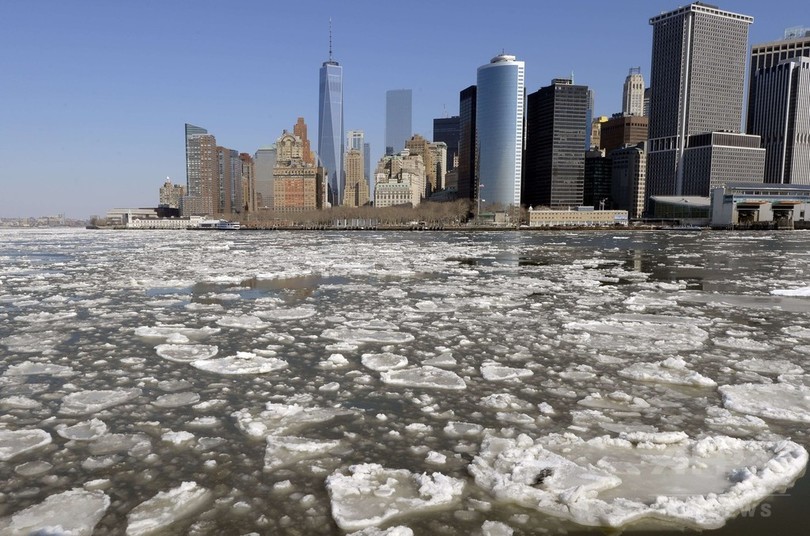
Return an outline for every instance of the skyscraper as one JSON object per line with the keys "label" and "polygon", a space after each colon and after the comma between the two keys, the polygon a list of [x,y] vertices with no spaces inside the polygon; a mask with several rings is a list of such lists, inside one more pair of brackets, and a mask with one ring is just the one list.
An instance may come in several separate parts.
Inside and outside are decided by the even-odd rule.
{"label": "skyscraper", "polygon": [[551,84],[528,96],[526,130],[525,171],[523,203],[531,206],[540,205],[555,208],[566,208],[580,206],[583,200],[585,153],[582,149],[590,126],[586,121],[588,102],[588,86],[574,85],[572,79],[554,79]]}
{"label": "skyscraper", "polygon": [[363,156],[361,151],[355,148],[349,148],[345,156],[346,172],[346,186],[344,193],[343,206],[356,207],[366,205],[369,201],[369,194],[368,185],[364,177],[363,160]]}
{"label": "skyscraper", "polygon": [[[648,154],[647,195],[684,195],[684,160],[690,136],[719,131],[739,132],[741,127],[744,78],[748,32],[753,17],[721,10],[698,2],[649,19],[653,29],[651,68],[651,87]],[[699,187],[692,195],[708,195],[709,184]]]}
{"label": "skyscraper", "polygon": [[271,145],[258,149],[254,155],[254,170],[257,194],[257,204],[259,208],[270,209],[274,209],[274,180],[273,171],[276,165],[277,153],[276,144]]}
{"label": "skyscraper", "polygon": [[364,177],[368,185],[370,198],[373,199],[374,193],[374,183],[372,170],[370,168],[370,156],[371,154],[370,143],[364,141],[363,146],[364,172]]}
{"label": "skyscraper", "polygon": [[771,183],[810,184],[810,37],[799,32],[798,37],[752,46],[747,123],[747,133],[762,136],[762,144],[766,151],[764,181]]}
{"label": "skyscraper", "polygon": [[215,188],[218,176],[217,148],[215,137],[209,133],[206,129],[185,123],[186,170],[187,174],[187,183],[186,194],[183,199],[183,215],[200,215],[213,214],[218,201],[218,192]]}
{"label": "skyscraper", "polygon": [[293,135],[301,138],[303,145],[302,159],[309,164],[315,164],[315,159],[311,149],[311,144],[308,138],[308,129],[303,117],[298,117],[296,123],[293,128]]}
{"label": "skyscraper", "polygon": [[644,103],[645,83],[640,67],[635,67],[630,69],[629,73],[624,83],[623,92],[622,114],[627,115],[641,116],[644,115]]}
{"label": "skyscraper", "polygon": [[433,142],[444,142],[447,146],[447,169],[454,169],[454,161],[458,153],[460,134],[460,116],[451,116],[453,117],[437,118],[433,119]]}
{"label": "skyscraper", "polygon": [[347,132],[346,147],[347,152],[352,149],[359,150],[362,154],[364,142],[364,131],[360,130],[351,130]]}
{"label": "skyscraper", "polygon": [[399,89],[386,91],[386,125],[385,136],[386,154],[391,155],[395,154],[403,149],[406,141],[412,136],[412,90],[408,89]]}
{"label": "skyscraper", "polygon": [[343,142],[343,70],[339,63],[332,58],[331,29],[330,25],[329,60],[323,63],[320,70],[319,93],[318,158],[328,174],[329,202],[334,206],[338,205],[343,196],[344,183],[343,164],[344,147]]}
{"label": "skyscraper", "polygon": [[[520,205],[522,169],[523,132],[525,89],[525,66],[512,55],[502,54],[493,58],[489,63],[477,69],[477,98],[476,121],[478,160],[476,179],[480,188],[485,188],[484,196],[489,204],[500,205],[502,209]],[[580,152],[584,144],[584,136],[579,145]]]}
{"label": "skyscraper", "polygon": [[477,87],[472,85],[460,92],[459,139],[459,162],[457,170],[457,180],[458,198],[473,201],[477,199],[478,193],[477,184],[475,180],[475,173],[477,157],[476,132]]}

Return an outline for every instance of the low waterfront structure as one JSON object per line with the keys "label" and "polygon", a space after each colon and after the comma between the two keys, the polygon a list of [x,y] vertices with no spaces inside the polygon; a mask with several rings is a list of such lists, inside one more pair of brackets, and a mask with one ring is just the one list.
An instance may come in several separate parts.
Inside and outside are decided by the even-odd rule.
{"label": "low waterfront structure", "polygon": [[140,217],[134,217],[126,223],[126,228],[131,229],[186,229],[199,227],[201,223],[205,218],[202,216],[190,216],[186,217],[164,218]]}
{"label": "low waterfront structure", "polygon": [[810,185],[788,184],[773,184],[734,182],[712,190],[711,195],[711,227],[725,229],[777,229],[810,228]]}
{"label": "low waterfront structure", "polygon": [[576,210],[564,210],[534,209],[529,207],[529,227],[560,227],[567,226],[586,227],[599,226],[628,225],[628,210],[595,210],[591,207],[580,207]]}

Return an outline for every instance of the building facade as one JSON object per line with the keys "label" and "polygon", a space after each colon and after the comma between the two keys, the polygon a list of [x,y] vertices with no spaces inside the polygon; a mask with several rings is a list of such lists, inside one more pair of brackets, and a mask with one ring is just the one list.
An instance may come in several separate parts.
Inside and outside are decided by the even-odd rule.
{"label": "building facade", "polygon": [[442,190],[446,188],[445,178],[447,171],[447,144],[438,140],[428,144],[428,149],[431,154],[436,181],[434,191],[438,190]]}
{"label": "building facade", "polygon": [[629,73],[624,83],[623,90],[623,95],[622,114],[633,116],[644,116],[644,105],[645,83],[640,67],[635,67],[630,69]]}
{"label": "building facade", "polygon": [[186,169],[187,179],[186,194],[182,202],[184,216],[213,214],[218,201],[218,192],[216,188],[218,177],[218,168],[216,139],[206,129],[189,124],[185,124]]}
{"label": "building facade", "polygon": [[257,209],[257,194],[255,176],[255,164],[253,159],[249,153],[240,153],[239,157],[242,164],[242,213],[255,213]]}
{"label": "building facade", "polygon": [[276,142],[277,152],[277,158],[274,170],[274,211],[303,211],[323,208],[324,174],[323,168],[304,161],[304,145],[301,138],[285,131]]}
{"label": "building facade", "polygon": [[411,155],[408,149],[404,149],[399,155],[385,155],[378,164],[375,173],[375,191],[374,206],[380,208],[409,204],[414,207],[420,204],[425,188],[425,167],[421,155]]}
{"label": "building facade", "polygon": [[756,45],[752,49],[747,122],[747,133],[762,137],[762,146],[766,149],[764,181],[770,183],[793,184],[810,184],[810,37],[800,37],[781,41]]}
{"label": "building facade", "polygon": [[398,89],[386,91],[385,134],[385,155],[393,155],[404,149],[405,143],[412,135],[412,89]]}
{"label": "building facade", "polygon": [[630,219],[638,219],[642,217],[645,204],[646,176],[646,152],[644,142],[633,146],[629,146],[614,150],[611,154],[612,167],[611,172],[611,198],[613,208],[628,211]]}
{"label": "building facade", "polygon": [[528,109],[526,125],[525,176],[524,180],[523,203],[530,206],[547,206],[553,208],[564,208],[581,205],[583,200],[585,153],[582,149],[585,138],[585,132],[589,127],[586,114],[588,86],[574,85],[572,79],[554,79],[551,84],[528,96]]}
{"label": "building facade", "polygon": [[460,92],[459,139],[459,148],[457,174],[458,198],[472,201],[478,198],[478,187],[475,177],[477,157],[476,128],[477,98],[477,87],[473,85],[466,88]]}
{"label": "building facade", "polygon": [[612,161],[610,157],[606,157],[604,151],[598,150],[596,151],[589,151],[585,154],[584,165],[583,197],[582,205],[587,206],[591,206],[602,209],[608,208],[612,208],[611,197],[612,165]]}
{"label": "building facade", "polygon": [[[485,197],[487,203],[505,208],[520,205],[521,199],[525,88],[525,65],[514,56],[502,54],[493,58],[489,63],[478,68],[477,75],[477,96],[476,119],[477,145],[477,166],[476,179],[479,190],[478,195]],[[579,144],[580,152],[584,143],[584,135]]]}
{"label": "building facade", "polygon": [[454,162],[459,152],[460,128],[460,116],[451,116],[453,117],[437,118],[433,119],[433,142],[444,142],[447,147],[447,166],[448,170],[454,169]]}
{"label": "building facade", "polygon": [[430,148],[430,142],[420,135],[416,133],[405,142],[405,147],[412,156],[416,155],[421,156],[425,169],[425,190],[423,194],[425,198],[429,197],[433,192],[437,190],[437,173],[436,166],[433,159],[433,153]]}
{"label": "building facade", "polygon": [[185,188],[181,185],[172,184],[170,178],[168,176],[165,182],[160,188],[159,195],[159,206],[173,208],[181,209],[182,200],[185,193]]}
{"label": "building facade", "polygon": [[600,137],[600,148],[604,150],[608,156],[616,149],[629,145],[634,145],[648,140],[648,118],[641,115],[619,115],[614,116],[601,124]]}
{"label": "building facade", "polygon": [[731,181],[754,182],[762,182],[765,163],[765,149],[760,148],[760,137],[736,133],[714,132],[700,135],[689,136],[688,145],[684,152],[683,165],[684,169],[683,196],[708,196],[711,190]]}
{"label": "building facade", "polygon": [[752,17],[722,10],[706,4],[694,3],[649,19],[653,29],[647,183],[647,195],[682,195],[684,191],[684,158],[689,136],[717,131],[739,132],[741,128],[744,80],[749,26],[753,21]]}
{"label": "building facade", "polygon": [[273,177],[273,173],[276,163],[276,144],[271,145],[258,149],[254,155],[254,170],[256,189],[256,197],[257,209],[272,210],[274,206]]}
{"label": "building facade", "polygon": [[343,201],[343,205],[353,207],[365,206],[370,201],[368,184],[364,177],[364,161],[362,151],[352,148],[347,151],[345,158],[346,172],[346,187]]}
{"label": "building facade", "polygon": [[329,60],[322,64],[319,77],[319,115],[317,152],[320,163],[328,175],[327,184],[329,194],[329,203],[334,206],[338,205],[343,196],[344,183],[343,162],[344,149],[343,140],[343,70],[339,63],[332,58],[330,42],[330,49]]}

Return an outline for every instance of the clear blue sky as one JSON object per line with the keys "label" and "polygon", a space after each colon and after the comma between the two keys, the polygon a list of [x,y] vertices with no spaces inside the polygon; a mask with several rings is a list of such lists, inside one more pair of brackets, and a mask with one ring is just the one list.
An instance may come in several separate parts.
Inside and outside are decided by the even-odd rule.
{"label": "clear blue sky", "polygon": [[[609,115],[621,109],[621,88],[629,67],[640,66],[645,77],[649,76],[651,39],[649,17],[687,2],[655,0],[570,0],[566,2],[453,0],[393,2],[384,0],[320,1],[98,0],[0,0],[0,218],[65,213],[68,217],[85,218],[120,206],[156,206],[159,187],[168,175],[176,183],[185,184],[183,125],[187,122],[207,128],[221,145],[249,153],[272,142],[301,115],[306,119],[314,149],[317,130],[318,71],[328,52],[328,19],[333,18],[334,56],[344,67],[345,129],[363,129],[372,147],[372,162],[383,152],[385,90],[413,88],[414,132],[432,137],[432,118],[458,114],[458,91],[475,83],[476,69],[503,50],[526,62],[527,93],[548,84],[552,78],[574,74],[577,83],[589,85],[596,91],[596,114]],[[726,1],[719,7],[755,16],[750,43],[780,39],[785,26],[810,25],[806,2],[797,0]]]}

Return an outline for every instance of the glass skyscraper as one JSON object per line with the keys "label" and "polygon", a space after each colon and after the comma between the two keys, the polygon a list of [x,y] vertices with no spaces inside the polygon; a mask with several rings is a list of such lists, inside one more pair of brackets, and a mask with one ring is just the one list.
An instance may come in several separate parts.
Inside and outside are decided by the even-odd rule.
{"label": "glass skyscraper", "polygon": [[343,196],[344,182],[343,162],[344,150],[343,127],[343,78],[342,67],[331,58],[331,44],[329,61],[324,62],[320,70],[319,93],[318,154],[321,165],[326,168],[328,174],[329,202],[334,206],[338,206]]}
{"label": "glass skyscraper", "polygon": [[520,205],[521,185],[525,88],[524,83],[525,70],[524,62],[516,60],[515,56],[503,54],[492,59],[490,63],[479,67],[477,73],[477,99],[476,122],[478,154],[478,170],[476,175],[479,186],[479,196],[483,196],[487,204],[495,204],[505,208]]}
{"label": "glass skyscraper", "polygon": [[386,126],[385,135],[386,155],[396,154],[404,149],[405,143],[412,135],[412,90],[408,89],[400,89],[386,91]]}

